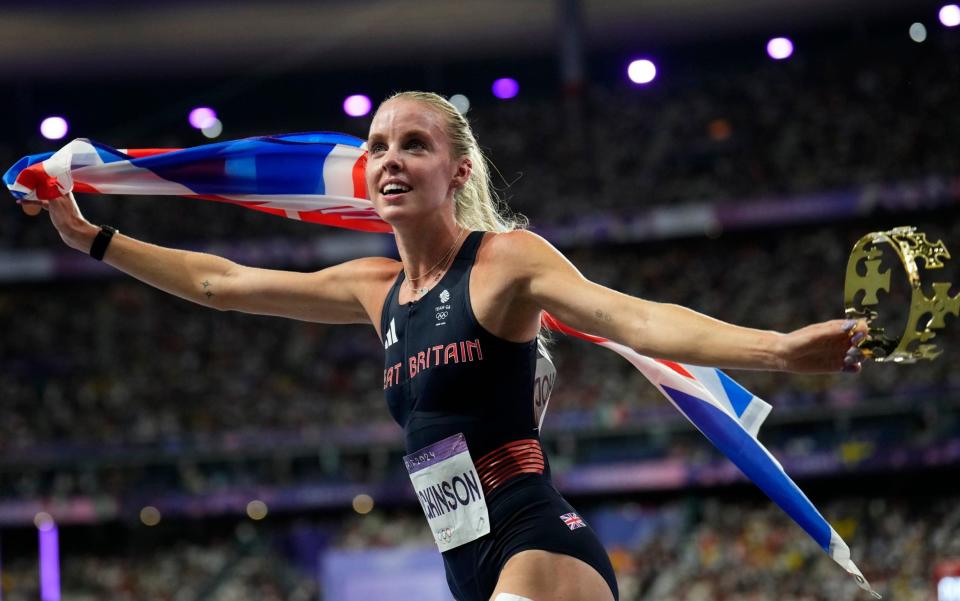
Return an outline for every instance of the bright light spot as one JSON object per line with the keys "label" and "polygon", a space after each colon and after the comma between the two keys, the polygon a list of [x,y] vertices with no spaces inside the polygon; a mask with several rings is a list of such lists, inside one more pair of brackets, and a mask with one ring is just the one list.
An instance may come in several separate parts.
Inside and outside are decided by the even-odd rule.
{"label": "bright light spot", "polygon": [[938,594],[937,601],[960,601],[960,576],[948,576],[941,578],[938,584]]}
{"label": "bright light spot", "polygon": [[139,516],[142,523],[147,526],[156,526],[161,520],[161,515],[158,509],[152,506],[147,506],[142,508]]}
{"label": "bright light spot", "polygon": [[495,97],[506,100],[516,97],[519,92],[519,84],[514,78],[501,78],[494,81],[492,85],[492,92]]}
{"label": "bright light spot", "polygon": [[631,62],[628,67],[627,71],[629,79],[634,83],[642,85],[652,82],[655,78],[657,73],[656,67],[653,62],[647,59],[639,59]]}
{"label": "bright light spot", "polygon": [[191,126],[197,129],[202,129],[209,126],[214,121],[217,119],[217,114],[211,107],[197,107],[190,111],[188,118],[188,120]]}
{"label": "bright light spot", "polygon": [[767,52],[770,57],[776,60],[782,60],[788,58],[793,54],[794,48],[792,41],[785,37],[778,37],[770,40],[767,44]]}
{"label": "bright light spot", "polygon": [[920,43],[924,42],[927,37],[927,31],[925,27],[922,23],[916,22],[911,25],[909,31],[910,38],[915,42]]}
{"label": "bright light spot", "polygon": [[470,107],[470,103],[469,99],[465,95],[459,94],[455,94],[448,99],[460,113],[465,115]]}
{"label": "bright light spot", "polygon": [[205,137],[212,139],[216,138],[222,133],[223,129],[222,121],[214,117],[213,121],[207,123],[207,125],[200,130]]}
{"label": "bright light spot", "polygon": [[38,512],[35,516],[34,523],[37,528],[42,531],[48,531],[54,528],[55,526],[53,517],[48,512]]}
{"label": "bright light spot", "polygon": [[370,495],[364,494],[359,494],[353,498],[352,504],[353,508],[360,515],[369,513],[374,507],[374,501]]}
{"label": "bright light spot", "polygon": [[368,114],[372,107],[371,101],[367,96],[360,94],[352,95],[346,98],[343,103],[343,109],[346,114],[352,117],[362,117]]}
{"label": "bright light spot", "polygon": [[954,27],[960,24],[960,6],[953,4],[949,4],[942,7],[939,12],[939,18],[942,24],[947,27]]}
{"label": "bright light spot", "polygon": [[40,132],[43,137],[50,140],[59,140],[66,136],[68,129],[68,123],[63,117],[56,116],[44,118],[40,125]]}
{"label": "bright light spot", "polygon": [[44,517],[47,519],[38,520],[39,571],[40,591],[39,598],[44,601],[60,601],[61,597],[59,536],[56,525],[47,513],[39,513],[36,518]]}
{"label": "bright light spot", "polygon": [[265,503],[259,500],[252,500],[247,505],[246,510],[248,517],[254,520],[261,520],[267,516],[268,509]]}

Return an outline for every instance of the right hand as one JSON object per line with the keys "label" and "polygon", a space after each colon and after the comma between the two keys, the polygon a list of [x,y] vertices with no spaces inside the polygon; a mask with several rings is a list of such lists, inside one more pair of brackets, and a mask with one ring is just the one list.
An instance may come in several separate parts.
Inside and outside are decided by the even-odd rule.
{"label": "right hand", "polygon": [[24,201],[20,204],[25,213],[32,216],[39,214],[41,210],[46,210],[50,217],[51,222],[67,245],[73,249],[88,253],[99,228],[87,221],[83,216],[72,193],[67,194],[52,200]]}

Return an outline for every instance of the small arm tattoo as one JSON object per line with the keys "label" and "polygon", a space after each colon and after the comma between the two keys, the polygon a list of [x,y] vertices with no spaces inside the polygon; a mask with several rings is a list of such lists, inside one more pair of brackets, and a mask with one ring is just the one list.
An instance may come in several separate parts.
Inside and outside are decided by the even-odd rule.
{"label": "small arm tattoo", "polygon": [[613,319],[610,314],[598,309],[595,312],[595,317],[602,320],[606,322],[611,322]]}
{"label": "small arm tattoo", "polygon": [[214,294],[209,288],[211,285],[209,281],[208,280],[204,280],[201,284],[201,285],[205,290],[205,295],[208,299],[214,296]]}

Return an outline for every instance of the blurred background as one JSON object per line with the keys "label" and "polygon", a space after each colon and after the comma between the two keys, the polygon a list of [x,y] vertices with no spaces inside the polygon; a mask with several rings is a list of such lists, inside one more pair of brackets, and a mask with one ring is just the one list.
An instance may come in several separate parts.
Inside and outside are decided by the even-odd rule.
{"label": "blurred background", "polygon": [[[373,106],[392,91],[423,88],[446,95],[467,113],[499,174],[499,192],[594,280],[652,300],[680,303],[732,322],[783,331],[842,315],[843,274],[852,243],[868,232],[909,223],[960,252],[960,6],[940,2],[877,0],[521,0],[129,2],[36,0],[0,4],[0,167],[83,136],[120,148],[183,146],[269,133],[326,130],[365,136]],[[0,570],[3,600],[450,600],[441,563],[401,465],[401,434],[382,405],[382,347],[371,328],[318,325],[208,311],[155,291],[64,247],[45,217],[27,218],[11,200],[0,211]],[[558,485],[598,532],[611,554],[624,600],[826,600],[867,598],[821,550],[693,430],[629,364],[585,344],[558,338],[552,348],[560,371],[543,432]],[[852,547],[854,560],[886,600],[960,600],[960,330],[948,317],[941,358],[917,365],[868,365],[860,377],[738,373],[734,377],[775,407],[760,436]],[[215,252],[248,264],[309,271],[356,256],[396,254],[390,236],[345,233],[228,206],[175,198],[79,197],[87,218],[152,242]],[[949,265],[926,280],[960,282],[958,268]]]}

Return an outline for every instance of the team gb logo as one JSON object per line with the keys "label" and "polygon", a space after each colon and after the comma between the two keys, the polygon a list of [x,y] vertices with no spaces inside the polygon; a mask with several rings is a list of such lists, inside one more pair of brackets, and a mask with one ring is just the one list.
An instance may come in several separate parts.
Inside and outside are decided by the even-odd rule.
{"label": "team gb logo", "polygon": [[448,302],[450,298],[450,294],[448,290],[445,289],[440,293],[439,298],[441,303],[446,303]]}

